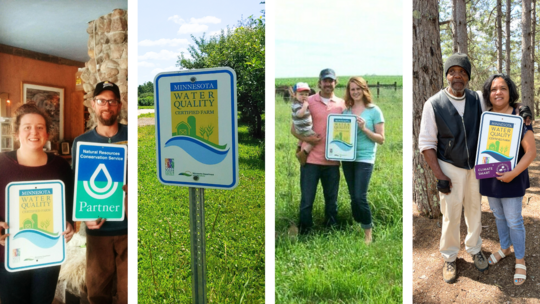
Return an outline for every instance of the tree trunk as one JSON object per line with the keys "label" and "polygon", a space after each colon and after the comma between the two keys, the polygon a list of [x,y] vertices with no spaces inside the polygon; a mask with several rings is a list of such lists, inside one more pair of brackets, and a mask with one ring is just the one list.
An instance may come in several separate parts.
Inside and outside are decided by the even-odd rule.
{"label": "tree trunk", "polygon": [[420,130],[421,117],[425,101],[439,91],[443,86],[442,78],[443,73],[442,66],[443,68],[440,40],[440,36],[438,20],[438,0],[414,0],[413,3],[413,199],[422,214],[427,215],[431,218],[438,218],[440,215],[440,206],[438,192],[436,188],[436,180],[429,166],[424,159],[418,148],[418,137]]}
{"label": "tree trunk", "polygon": [[497,0],[497,23],[496,21],[497,27],[497,69],[498,73],[502,73],[503,50],[502,47],[502,0]]}
{"label": "tree trunk", "polygon": [[453,52],[451,53],[455,53],[459,52],[458,46],[457,33],[456,13],[456,1],[458,0],[452,0],[452,23],[451,21],[452,26],[452,30],[453,48]]}
{"label": "tree trunk", "polygon": [[[468,38],[467,34],[466,11],[466,7],[465,0],[455,0],[455,8],[454,6],[456,20],[455,18],[457,40],[457,46],[458,52],[468,55]],[[455,45],[453,49],[456,49]]]}
{"label": "tree trunk", "polygon": [[511,16],[511,0],[507,0],[506,3],[506,73],[509,77],[510,76],[511,68],[511,58],[510,56],[511,52],[511,48],[510,44],[511,40],[510,32]]}
{"label": "tree trunk", "polygon": [[521,90],[521,99],[523,104],[530,107],[534,118],[534,85],[533,70],[531,56],[531,16],[531,0],[522,0],[522,49],[521,72],[522,85]]}
{"label": "tree trunk", "polygon": [[[536,0],[532,0],[532,6],[531,11],[532,17],[531,21],[532,23],[531,44],[531,65],[532,85],[532,89],[534,109],[532,112],[533,114],[538,113],[538,102],[536,96],[538,95],[535,93],[534,84],[534,78],[535,56],[535,52],[536,44],[535,46],[536,26]],[[534,117],[533,115],[533,119],[534,121]]]}
{"label": "tree trunk", "polygon": [[531,28],[532,26],[531,33],[531,68],[533,75],[534,73],[535,51],[535,45],[536,25],[536,0],[532,0],[531,15]]}
{"label": "tree trunk", "polygon": [[257,126],[256,124],[257,130],[257,137],[258,139],[262,139],[263,138],[262,133],[262,118],[260,113],[257,113],[256,117],[257,121]]}
{"label": "tree trunk", "polygon": [[[540,100],[536,100],[535,103],[535,112],[533,113],[540,113]],[[540,61],[537,65],[537,74],[540,81]],[[540,96],[540,86],[536,91],[536,96]],[[535,16],[537,7],[536,6],[536,0],[534,0],[535,6]],[[536,45],[537,44],[533,43],[533,49],[535,49]],[[535,30],[536,20],[535,18],[534,21],[535,25],[533,27]],[[536,32],[536,30],[533,31]]]}

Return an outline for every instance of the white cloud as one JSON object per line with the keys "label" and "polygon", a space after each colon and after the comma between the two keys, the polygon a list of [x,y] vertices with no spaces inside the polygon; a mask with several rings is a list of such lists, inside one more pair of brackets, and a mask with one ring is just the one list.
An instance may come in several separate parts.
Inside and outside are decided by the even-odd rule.
{"label": "white cloud", "polygon": [[[183,19],[177,15],[168,18],[168,20],[171,20],[176,23],[181,25],[178,31],[178,34],[191,34],[195,33],[204,32],[208,30],[208,26],[205,24],[217,24],[221,23],[221,19],[214,16],[207,16],[200,18],[190,18],[189,22],[187,22]],[[150,43],[149,41],[144,43]]]}
{"label": "white cloud", "polygon": [[216,36],[221,34],[221,30],[217,30],[219,31],[213,31],[208,34],[209,36],[213,36],[216,35]]}
{"label": "white cloud", "polygon": [[157,60],[164,60],[177,59],[180,54],[181,53],[166,50],[162,50],[158,53],[154,52],[148,52],[141,56],[138,56],[138,60],[146,60],[150,59]]}
{"label": "white cloud", "polygon": [[161,39],[157,40],[143,40],[138,43],[139,46],[173,46],[173,47],[181,45],[186,45],[189,43],[187,39]]}
{"label": "white cloud", "polygon": [[[221,23],[221,19],[218,18],[214,16],[204,16],[206,17],[198,18],[190,18],[190,24],[217,24]],[[178,24],[185,24],[186,22],[185,20],[181,18],[177,15],[175,15],[168,18],[168,20],[172,20],[172,21]]]}
{"label": "white cloud", "polygon": [[168,20],[172,20],[174,22],[178,24],[182,24],[186,22],[185,21],[177,15],[176,15],[169,17]]}
{"label": "white cloud", "polygon": [[203,32],[207,30],[208,28],[208,26],[203,24],[182,24],[178,31],[178,34],[190,34],[194,33]]}
{"label": "white cloud", "polygon": [[139,62],[138,61],[138,66],[141,67],[153,67],[156,66],[152,63],[147,62],[143,61]]}
{"label": "white cloud", "polygon": [[222,20],[218,18],[213,16],[206,16],[206,17],[195,19],[197,18],[192,18],[190,19],[190,23],[194,23],[205,24],[209,23],[212,24],[219,24],[221,21]]}

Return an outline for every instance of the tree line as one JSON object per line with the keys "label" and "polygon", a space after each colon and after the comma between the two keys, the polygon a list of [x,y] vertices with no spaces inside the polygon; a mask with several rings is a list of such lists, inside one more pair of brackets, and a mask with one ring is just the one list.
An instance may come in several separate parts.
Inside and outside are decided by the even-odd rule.
{"label": "tree line", "polygon": [[152,82],[148,81],[148,82],[138,86],[138,105],[141,106],[153,106],[154,104],[154,86]]}
{"label": "tree line", "polygon": [[[188,47],[189,57],[182,54],[178,57],[177,66],[181,69],[197,69],[219,67],[229,67],[236,71],[237,79],[237,87],[238,109],[240,120],[248,126],[250,135],[260,139],[264,138],[263,127],[265,88],[265,22],[264,13],[260,18],[249,17],[245,20],[240,20],[236,27],[222,30],[220,34],[209,37],[203,36],[198,38],[192,35],[193,44]],[[138,98],[139,106],[154,104],[153,95],[153,82],[148,82],[138,87]]]}
{"label": "tree line", "polygon": [[263,138],[263,124],[265,89],[265,22],[264,15],[258,18],[250,17],[245,20],[240,20],[235,28],[229,28],[222,30],[220,34],[208,38],[204,35],[198,38],[191,36],[195,44],[188,47],[189,58],[181,54],[177,62],[177,67],[184,69],[194,69],[230,66],[237,74],[237,87],[238,109],[241,121],[248,125],[250,134],[256,138]]}

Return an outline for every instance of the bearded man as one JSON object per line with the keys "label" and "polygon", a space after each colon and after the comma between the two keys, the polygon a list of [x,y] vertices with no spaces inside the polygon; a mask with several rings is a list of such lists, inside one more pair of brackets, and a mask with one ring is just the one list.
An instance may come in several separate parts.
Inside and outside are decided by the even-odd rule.
{"label": "bearded man", "polygon": [[306,143],[312,144],[313,148],[307,156],[306,164],[300,167],[300,185],[301,195],[299,219],[300,234],[306,234],[310,232],[313,226],[312,211],[316,195],[317,187],[320,179],[322,185],[325,202],[325,209],[326,225],[332,227],[337,225],[337,214],[338,210],[337,201],[338,196],[340,175],[339,170],[340,162],[326,160],[325,155],[327,125],[328,115],[333,114],[341,114],[345,108],[345,101],[334,94],[338,79],[333,69],[325,69],[320,72],[318,84],[320,90],[318,94],[313,95],[308,98],[309,108],[312,117],[313,129],[319,136],[313,135],[306,137],[297,134],[293,125],[291,127],[292,134],[298,139],[303,141],[302,147],[299,152],[303,153]]}
{"label": "bearded man", "polygon": [[[86,279],[88,299],[91,304],[104,303],[113,303],[113,290],[116,289],[117,299],[115,303],[122,304],[127,303],[127,269],[128,265],[127,252],[127,215],[123,221],[108,221],[99,219],[95,221],[86,221],[87,247],[87,258]],[[92,105],[97,123],[96,127],[77,137],[73,143],[72,152],[73,170],[75,167],[78,141],[84,142],[105,143],[127,144],[128,131],[127,126],[119,123],[118,118],[122,107],[120,91],[116,84],[107,81],[96,84]],[[116,275],[116,288],[112,286]],[[124,191],[128,190],[125,184]]]}

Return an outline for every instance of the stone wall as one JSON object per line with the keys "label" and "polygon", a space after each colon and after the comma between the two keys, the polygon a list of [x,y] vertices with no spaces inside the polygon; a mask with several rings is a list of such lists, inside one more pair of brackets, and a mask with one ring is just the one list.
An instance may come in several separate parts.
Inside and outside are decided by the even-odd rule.
{"label": "stone wall", "polygon": [[128,53],[127,24],[128,12],[121,9],[116,9],[111,13],[103,16],[93,21],[90,21],[87,30],[89,35],[88,44],[88,52],[90,59],[86,64],[80,77],[84,82],[83,87],[85,92],[84,101],[84,105],[89,108],[90,115],[90,119],[87,123],[87,128],[94,127],[96,123],[91,105],[94,90],[97,83],[104,81],[108,81],[118,84],[121,94],[122,110],[120,116],[120,123],[127,124],[127,97]]}

